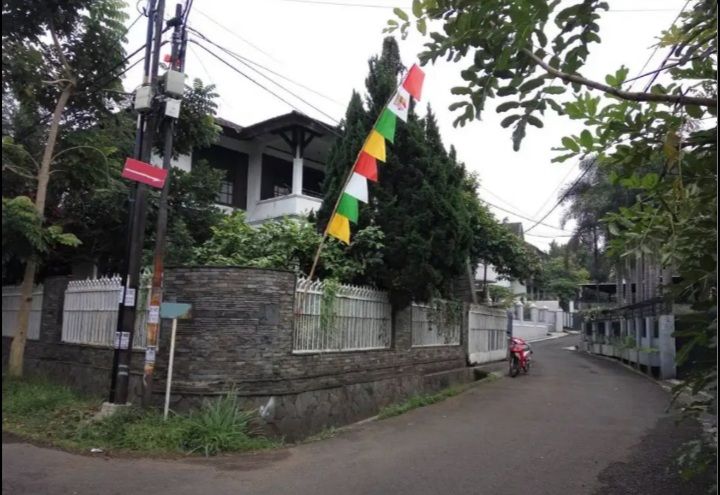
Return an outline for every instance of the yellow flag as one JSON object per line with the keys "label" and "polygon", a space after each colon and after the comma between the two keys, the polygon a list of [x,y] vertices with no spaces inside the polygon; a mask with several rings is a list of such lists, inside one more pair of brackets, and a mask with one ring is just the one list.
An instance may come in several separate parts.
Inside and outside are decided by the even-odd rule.
{"label": "yellow flag", "polygon": [[363,148],[363,151],[379,160],[384,162],[386,158],[385,140],[383,136],[373,129],[370,134]]}
{"label": "yellow flag", "polygon": [[328,228],[328,233],[334,237],[347,244],[351,243],[350,242],[350,230],[349,219],[343,216],[336,213],[331,219]]}

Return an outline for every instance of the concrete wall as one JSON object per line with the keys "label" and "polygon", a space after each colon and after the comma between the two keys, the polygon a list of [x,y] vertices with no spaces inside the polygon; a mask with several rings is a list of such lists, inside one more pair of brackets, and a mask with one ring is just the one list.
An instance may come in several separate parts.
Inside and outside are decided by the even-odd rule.
{"label": "concrete wall", "polygon": [[[466,344],[464,331],[460,345],[413,348],[410,310],[394,313],[392,347],[384,350],[295,354],[292,349],[295,287],[295,276],[291,272],[240,268],[197,267],[167,269],[165,281],[165,300],[192,303],[192,318],[178,323],[171,408],[182,410],[198,405],[202,400],[232,391],[238,394],[247,408],[263,406],[269,432],[291,439],[304,437],[330,426],[342,425],[371,416],[382,407],[412,395],[456,383],[472,380],[472,370],[466,367]],[[47,374],[95,395],[108,395],[112,349],[61,343],[62,297],[68,280],[64,278],[47,282],[40,342],[28,342],[26,369]],[[159,405],[164,392],[169,342],[169,324],[165,321],[161,332],[153,394]],[[137,401],[143,358],[141,351],[133,355],[131,392]],[[3,339],[3,358],[9,346],[9,339]]]}
{"label": "concrete wall", "polygon": [[513,336],[521,338],[525,340],[530,341],[541,339],[547,337],[550,328],[546,324],[522,321],[515,319],[513,322]]}

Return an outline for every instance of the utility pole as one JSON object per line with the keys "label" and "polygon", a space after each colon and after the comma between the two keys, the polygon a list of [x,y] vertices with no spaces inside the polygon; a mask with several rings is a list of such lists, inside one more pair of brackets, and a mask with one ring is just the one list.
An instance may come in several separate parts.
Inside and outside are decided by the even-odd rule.
{"label": "utility pole", "polygon": [[[135,188],[134,201],[130,201],[130,224],[128,230],[128,242],[123,269],[122,280],[123,288],[119,305],[110,399],[114,404],[126,404],[128,398],[130,369],[137,299],[139,289],[142,249],[144,240],[147,200],[147,186],[139,183]],[[148,0],[148,22],[146,54],[144,68],[143,87],[150,86],[150,95],[156,95],[158,86],[158,68],[161,44],[165,0]],[[152,151],[154,134],[157,123],[156,109],[153,103],[147,116],[139,118],[141,137],[136,138],[135,154],[142,162],[150,162]]]}
{"label": "utility pole", "polygon": [[[150,405],[152,394],[152,386],[160,329],[160,306],[162,302],[164,267],[164,260],[166,245],[168,188],[170,181],[166,180],[159,199],[158,213],[153,264],[153,273],[147,327],[147,344],[143,374],[143,383],[142,403],[144,407]],[[167,22],[168,27],[173,27],[172,41],[168,75],[166,77],[166,92],[169,78],[172,72],[182,74],[184,67],[184,63],[186,44],[186,16],[180,4],[176,4],[175,16]],[[167,98],[166,103],[166,114],[163,124],[164,137],[163,158],[163,169],[170,170],[173,148],[173,135],[176,119],[168,114],[168,107],[178,101]]]}

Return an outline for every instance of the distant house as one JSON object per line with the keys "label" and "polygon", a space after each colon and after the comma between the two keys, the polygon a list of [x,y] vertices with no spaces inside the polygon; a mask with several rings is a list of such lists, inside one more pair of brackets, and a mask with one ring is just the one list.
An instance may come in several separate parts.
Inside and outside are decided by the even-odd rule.
{"label": "distant house", "polygon": [[[475,277],[476,289],[480,294],[484,294],[486,286],[494,285],[510,289],[514,295],[526,299],[536,300],[543,299],[544,295],[536,287],[532,280],[521,280],[502,276],[498,274],[495,267],[489,264],[480,263],[475,272]],[[502,225],[524,241],[524,232],[522,223],[518,222],[511,223],[503,222]],[[528,243],[525,243],[528,248],[535,252],[540,256],[546,256],[543,252],[536,247]]]}
{"label": "distant house", "polygon": [[217,195],[217,205],[226,211],[245,210],[249,224],[258,224],[271,219],[287,216],[297,217],[318,209],[322,202],[321,186],[325,176],[325,159],[334,139],[334,127],[294,111],[245,127],[223,119],[215,119],[222,129],[218,142],[207,148],[195,150],[191,156],[180,156],[172,165],[188,171],[201,160],[206,160],[210,166],[223,171],[225,175]]}

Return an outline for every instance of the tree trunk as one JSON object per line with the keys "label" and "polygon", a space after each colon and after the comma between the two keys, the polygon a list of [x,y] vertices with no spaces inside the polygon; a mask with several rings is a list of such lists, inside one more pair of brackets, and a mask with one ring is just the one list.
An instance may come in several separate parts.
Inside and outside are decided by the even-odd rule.
{"label": "tree trunk", "polygon": [[[18,314],[18,325],[11,344],[8,368],[9,376],[20,377],[23,373],[23,360],[28,328],[29,318],[32,302],[33,286],[37,268],[37,259],[31,255],[27,261],[21,288],[21,302]],[[54,152],[61,118],[74,87],[72,83],[65,86],[59,97],[54,111],[46,144],[37,177],[37,189],[35,201],[35,207],[40,217],[44,219],[44,214],[47,195],[47,191],[50,175],[50,167]]]}
{"label": "tree trunk", "polygon": [[33,285],[36,269],[36,262],[34,258],[29,258],[26,264],[24,276],[21,287],[21,300],[18,315],[18,327],[11,343],[8,366],[8,372],[10,376],[19,377],[23,375],[23,363],[24,351],[28,328],[30,311],[32,302]]}

